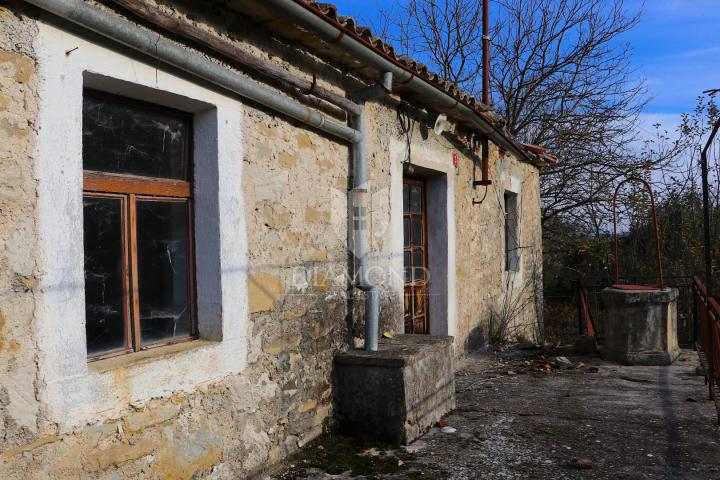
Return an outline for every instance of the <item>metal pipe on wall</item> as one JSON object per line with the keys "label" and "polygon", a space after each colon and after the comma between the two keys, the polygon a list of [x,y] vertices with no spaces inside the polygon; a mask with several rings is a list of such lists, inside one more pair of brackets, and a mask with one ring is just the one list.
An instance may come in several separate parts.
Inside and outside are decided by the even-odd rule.
{"label": "metal pipe on wall", "polygon": [[396,82],[411,90],[426,101],[433,102],[441,110],[461,119],[472,123],[478,130],[486,135],[495,143],[501,147],[528,161],[533,161],[516,143],[506,138],[502,131],[486,120],[476,112],[453,97],[410,72],[400,64],[381,55],[364,43],[350,35],[346,34],[341,25],[332,24],[312,11],[308,6],[293,0],[264,0],[265,4],[269,6],[283,16],[291,18],[298,24],[314,31],[322,38],[332,44],[339,45],[351,55],[366,64],[383,72],[392,73]]}
{"label": "metal pipe on wall", "polygon": [[361,132],[335,121],[250,79],[236,73],[227,68],[197,54],[192,53],[179,45],[152,32],[90,5],[80,0],[25,0],[26,2],[128,47],[239,95],[338,138],[354,144],[360,141]]}
{"label": "metal pipe on wall", "polygon": [[352,117],[352,124],[361,134],[361,140],[352,146],[353,174],[352,207],[352,217],[350,221],[354,234],[353,245],[357,268],[356,273],[357,277],[356,282],[357,287],[367,293],[365,305],[365,351],[377,351],[379,339],[379,313],[380,293],[379,288],[372,280],[369,275],[368,258],[369,249],[368,212],[368,199],[369,193],[367,161],[365,151],[365,102],[372,99],[381,98],[392,90],[393,78],[392,73],[386,72],[381,77],[381,81],[358,92],[353,96],[363,105],[360,114]]}

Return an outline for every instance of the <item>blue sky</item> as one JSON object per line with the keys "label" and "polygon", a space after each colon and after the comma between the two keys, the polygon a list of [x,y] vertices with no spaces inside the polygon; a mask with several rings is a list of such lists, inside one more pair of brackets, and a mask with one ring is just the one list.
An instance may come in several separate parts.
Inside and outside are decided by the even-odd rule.
{"label": "blue sky", "polygon": [[[643,7],[643,14],[637,27],[623,39],[634,46],[635,76],[645,79],[649,94],[652,98],[641,118],[640,130],[649,135],[653,124],[661,123],[665,129],[672,130],[679,121],[680,114],[694,109],[696,97],[704,90],[711,88],[720,88],[720,26],[720,0],[625,0],[626,9],[635,12]],[[387,9],[396,2],[392,0],[334,0],[343,15],[351,15],[366,22],[374,18],[381,8]]]}

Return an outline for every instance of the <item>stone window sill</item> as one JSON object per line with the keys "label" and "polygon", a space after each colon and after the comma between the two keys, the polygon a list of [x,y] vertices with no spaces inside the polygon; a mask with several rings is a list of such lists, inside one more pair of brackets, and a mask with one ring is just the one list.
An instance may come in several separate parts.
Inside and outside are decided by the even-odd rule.
{"label": "stone window sill", "polygon": [[102,373],[118,369],[138,366],[177,355],[186,353],[216,344],[217,342],[196,339],[194,340],[158,347],[90,362],[88,365],[89,370],[96,373]]}

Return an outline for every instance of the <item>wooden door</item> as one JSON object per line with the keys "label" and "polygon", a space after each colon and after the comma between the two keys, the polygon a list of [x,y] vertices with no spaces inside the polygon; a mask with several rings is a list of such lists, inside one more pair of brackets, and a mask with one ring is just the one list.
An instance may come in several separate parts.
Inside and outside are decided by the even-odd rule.
{"label": "wooden door", "polygon": [[429,334],[428,300],[429,284],[429,274],[427,266],[427,224],[425,183],[422,179],[404,178],[403,183],[404,263],[404,315],[405,333]]}

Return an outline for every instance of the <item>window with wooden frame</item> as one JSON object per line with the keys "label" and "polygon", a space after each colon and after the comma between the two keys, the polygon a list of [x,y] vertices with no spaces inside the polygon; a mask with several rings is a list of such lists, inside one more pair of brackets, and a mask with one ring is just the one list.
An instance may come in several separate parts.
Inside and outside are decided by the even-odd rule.
{"label": "window with wooden frame", "polygon": [[84,255],[87,351],[90,359],[97,359],[191,339],[196,336],[191,169],[192,116],[187,113],[96,91],[85,90],[83,102]]}
{"label": "window with wooden frame", "polygon": [[505,225],[505,271],[519,271],[520,267],[520,257],[518,229],[518,194],[506,191],[504,195]]}

